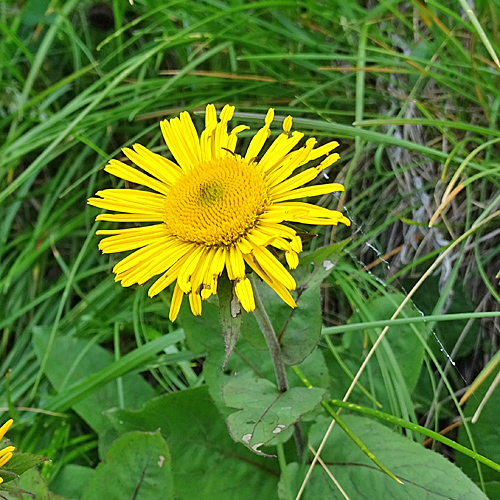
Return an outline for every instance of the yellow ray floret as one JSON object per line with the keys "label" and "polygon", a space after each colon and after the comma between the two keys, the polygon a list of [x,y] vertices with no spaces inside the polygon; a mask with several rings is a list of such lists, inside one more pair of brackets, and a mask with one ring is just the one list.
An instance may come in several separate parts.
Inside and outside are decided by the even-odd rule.
{"label": "yellow ray floret", "polygon": [[[2,467],[12,458],[15,447],[13,446],[7,446],[0,450],[0,467]],[[6,433],[13,424],[13,420],[9,419],[7,422],[0,427],[0,441],[3,439]],[[3,478],[0,476],[0,485],[3,481]]]}
{"label": "yellow ray floret", "polygon": [[[193,315],[201,314],[202,301],[217,293],[218,279],[225,268],[233,284],[236,296],[246,311],[251,312],[255,307],[254,294],[246,271],[253,270],[289,307],[297,307],[290,292],[296,288],[295,280],[270,248],[282,251],[290,270],[297,267],[302,246],[300,237],[286,222],[319,225],[351,224],[341,212],[294,200],[344,191],[344,187],[337,183],[304,185],[318,178],[319,174],[338,160],[340,155],[331,152],[339,145],[334,141],[315,148],[316,140],[311,138],[297,148],[304,134],[292,130],[292,117],[283,120],[283,131],[262,154],[270,134],[275,110],[270,109],[265,118],[265,125],[253,136],[245,153],[240,155],[236,150],[238,134],[249,127],[243,125],[227,130],[235,108],[227,104],[222,110],[218,119],[214,105],[207,105],[205,117],[205,128],[199,136],[188,112],[182,112],[179,117],[160,122],[163,136],[175,162],[163,157],[138,144],[122,151],[139,169],[114,159],[105,167],[106,171],[126,181],[143,186],[150,189],[104,189],[88,200],[88,204],[117,213],[104,213],[97,216],[97,220],[136,223],[155,223],[147,226],[97,231],[104,236],[98,247],[105,253],[133,251],[114,266],[115,279],[125,286],[145,283],[152,278],[159,276],[147,294],[152,297],[176,281],[171,301],[170,318],[174,322],[186,293]],[[300,167],[323,157],[319,164],[293,175]]]}

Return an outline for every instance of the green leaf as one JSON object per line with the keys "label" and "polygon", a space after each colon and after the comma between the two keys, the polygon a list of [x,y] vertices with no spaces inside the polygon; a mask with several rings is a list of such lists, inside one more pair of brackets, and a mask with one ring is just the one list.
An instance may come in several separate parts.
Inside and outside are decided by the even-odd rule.
{"label": "green leaf", "polygon": [[75,464],[68,464],[61,469],[61,470],[50,483],[50,487],[51,491],[69,499],[77,500],[82,498],[84,489],[91,480],[95,473],[95,469]]}
{"label": "green leaf", "polygon": [[[258,281],[253,284],[257,289],[277,336],[281,338],[281,344],[284,361],[288,365],[299,364],[310,354],[317,344],[321,334],[321,314],[319,288],[312,288],[304,292],[297,301],[297,308],[293,309],[283,302],[267,284]],[[264,348],[265,342],[254,315],[250,314],[243,314],[242,335],[258,348]]]}
{"label": "green leaf", "polygon": [[223,368],[225,367],[230,356],[236,344],[241,328],[242,317],[241,314],[242,309],[234,290],[233,284],[228,278],[225,272],[219,279],[218,289],[219,301],[219,317],[226,347]]}
{"label": "green leaf", "polygon": [[3,488],[0,489],[0,498],[11,500],[17,499],[22,500],[66,500],[62,497],[50,492],[46,483],[37,470],[31,469],[24,474],[17,480],[6,485],[2,485]]}
{"label": "green leaf", "polygon": [[[476,452],[487,457],[497,463],[500,463],[499,428],[500,430],[500,385],[497,385],[484,406],[477,421],[473,424],[469,422],[468,427],[473,439]],[[485,395],[499,371],[495,371],[488,376],[468,400],[464,409],[464,416],[467,420],[473,417]],[[479,482],[479,475],[476,463],[473,459],[459,454],[456,461],[457,465],[463,469],[465,473],[477,483]],[[482,472],[484,481],[500,481],[500,473],[480,465]],[[458,437],[458,442],[467,447],[471,448],[471,443],[464,426],[460,426]]]}
{"label": "green leaf", "polygon": [[179,320],[183,327],[185,334],[186,340],[191,351],[196,355],[202,355],[215,349],[219,349],[224,346],[224,341],[219,318],[219,309],[217,299],[210,298],[213,302],[208,301],[203,303],[203,311],[201,316],[194,316],[191,311],[188,303],[184,300],[179,313]]}
{"label": "green leaf", "polygon": [[[331,272],[340,255],[344,242],[319,249],[311,254],[304,257],[296,271],[293,273],[297,283],[297,309],[292,309],[282,301],[268,285],[259,281],[255,285],[279,339],[285,363],[290,366],[299,364],[314,350],[320,338],[322,325],[321,320],[320,287],[321,283]],[[243,314],[242,335],[256,347],[261,349],[266,345],[253,314]]]}
{"label": "green leaf", "polygon": [[[55,339],[46,366],[45,372],[51,383],[57,391],[61,392],[75,384],[84,381],[91,375],[110,365],[114,362],[114,355],[98,345],[92,344],[85,340],[74,337],[64,336]],[[118,390],[116,380],[98,387],[81,401],[71,407],[97,432],[101,432],[109,423],[107,419],[101,412],[119,405]],[[124,400],[126,408],[138,408],[156,394],[150,385],[139,374],[128,374],[122,377]],[[41,360],[48,345],[49,335],[39,329],[33,337],[33,343],[37,357]]]}
{"label": "green leaf", "polygon": [[275,499],[279,472],[275,459],[265,459],[256,455],[241,445],[233,441],[229,435],[224,420],[212,402],[205,386],[179,392],[150,400],[141,411],[111,410],[106,413],[119,433],[134,430],[153,431],[159,428],[171,451],[176,500],[235,500],[254,500],[257,490],[260,497],[271,500]]}
{"label": "green leaf", "polygon": [[159,432],[152,433],[146,432],[130,432],[119,438],[109,449],[105,459],[97,468],[83,495],[83,500],[122,500],[126,498],[134,498],[148,500],[174,500],[174,495],[170,453],[167,444]]}
{"label": "green leaf", "polygon": [[[380,461],[405,484],[400,485],[377,469],[370,460],[340,429],[335,427],[321,454],[321,458],[349,497],[358,500],[385,500],[389,499],[420,500],[488,500],[479,489],[463,472],[442,456],[419,445],[390,430],[385,426],[367,418],[349,415],[344,417],[345,422]],[[319,466],[314,468],[302,499],[309,500],[323,498],[340,499],[344,498],[331,480]],[[318,423],[312,426],[309,435],[311,445],[317,450],[331,420],[322,419]],[[289,482],[292,488],[297,486],[298,480],[292,477]],[[291,463],[287,469],[290,474],[295,473]]]}
{"label": "green leaf", "polygon": [[229,415],[227,419],[229,431],[234,440],[242,443],[256,453],[262,453],[259,447],[279,443],[283,432],[299,420],[303,414],[312,410],[321,402],[325,390],[317,388],[294,387],[282,394],[275,385],[266,379],[259,378],[253,374],[236,376],[222,387],[223,399],[227,406],[240,410]]}
{"label": "green leaf", "polygon": [[[275,378],[274,369],[271,358],[266,346],[261,350],[256,349],[241,335],[234,353],[229,359],[225,369],[221,369],[224,359],[224,347],[222,342],[218,344],[218,348],[211,350],[204,364],[203,371],[210,395],[224,417],[233,411],[228,409],[222,398],[222,389],[225,384],[234,378],[234,374],[242,374],[250,372],[256,373],[268,380],[274,382]],[[298,366],[307,373],[311,382],[314,387],[327,388],[330,379],[324,358],[320,349],[316,349]],[[289,388],[296,387],[303,387],[301,381],[296,377],[291,368],[286,368]],[[309,413],[305,418],[310,418]]]}
{"label": "green leaf", "polygon": [[12,457],[0,470],[0,477],[4,478],[4,483],[7,483],[13,480],[18,476],[20,476],[27,471],[48,460],[48,459],[42,456],[26,453],[15,453]]}
{"label": "green leaf", "polygon": [[500,482],[496,481],[486,482],[485,484],[487,496],[488,496],[489,500],[500,500]]}

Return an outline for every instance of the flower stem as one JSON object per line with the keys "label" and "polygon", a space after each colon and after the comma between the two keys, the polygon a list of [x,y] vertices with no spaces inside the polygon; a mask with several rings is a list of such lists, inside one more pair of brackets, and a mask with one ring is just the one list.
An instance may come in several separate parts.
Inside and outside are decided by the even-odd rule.
{"label": "flower stem", "polygon": [[[288,391],[288,384],[286,375],[285,366],[280,346],[275,332],[268,315],[258,293],[255,273],[252,277],[253,290],[255,302],[255,317],[267,344],[273,363],[278,388],[281,393]],[[294,436],[299,460],[302,461],[304,457],[306,442],[298,420],[294,425]]]}

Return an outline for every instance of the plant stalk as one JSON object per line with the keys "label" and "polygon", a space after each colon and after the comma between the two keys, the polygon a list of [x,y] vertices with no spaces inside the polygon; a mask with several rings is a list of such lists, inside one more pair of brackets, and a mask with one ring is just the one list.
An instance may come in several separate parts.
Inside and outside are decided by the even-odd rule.
{"label": "plant stalk", "polygon": [[[273,363],[278,388],[281,393],[288,391],[288,384],[286,375],[285,366],[280,346],[275,332],[268,315],[258,293],[255,273],[252,277],[253,290],[255,302],[255,317],[267,344]],[[299,422],[294,423],[294,436],[299,460],[303,460],[305,455],[306,441]]]}

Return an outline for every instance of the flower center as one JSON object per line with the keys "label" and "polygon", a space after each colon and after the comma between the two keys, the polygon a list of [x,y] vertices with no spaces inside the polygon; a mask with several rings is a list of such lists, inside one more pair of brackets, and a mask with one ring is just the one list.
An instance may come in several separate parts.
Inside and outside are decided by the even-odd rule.
{"label": "flower center", "polygon": [[173,186],[166,197],[165,206],[164,221],[171,233],[183,240],[209,246],[231,245],[253,228],[269,202],[267,186],[260,172],[241,158],[227,157],[204,162],[196,166]]}

